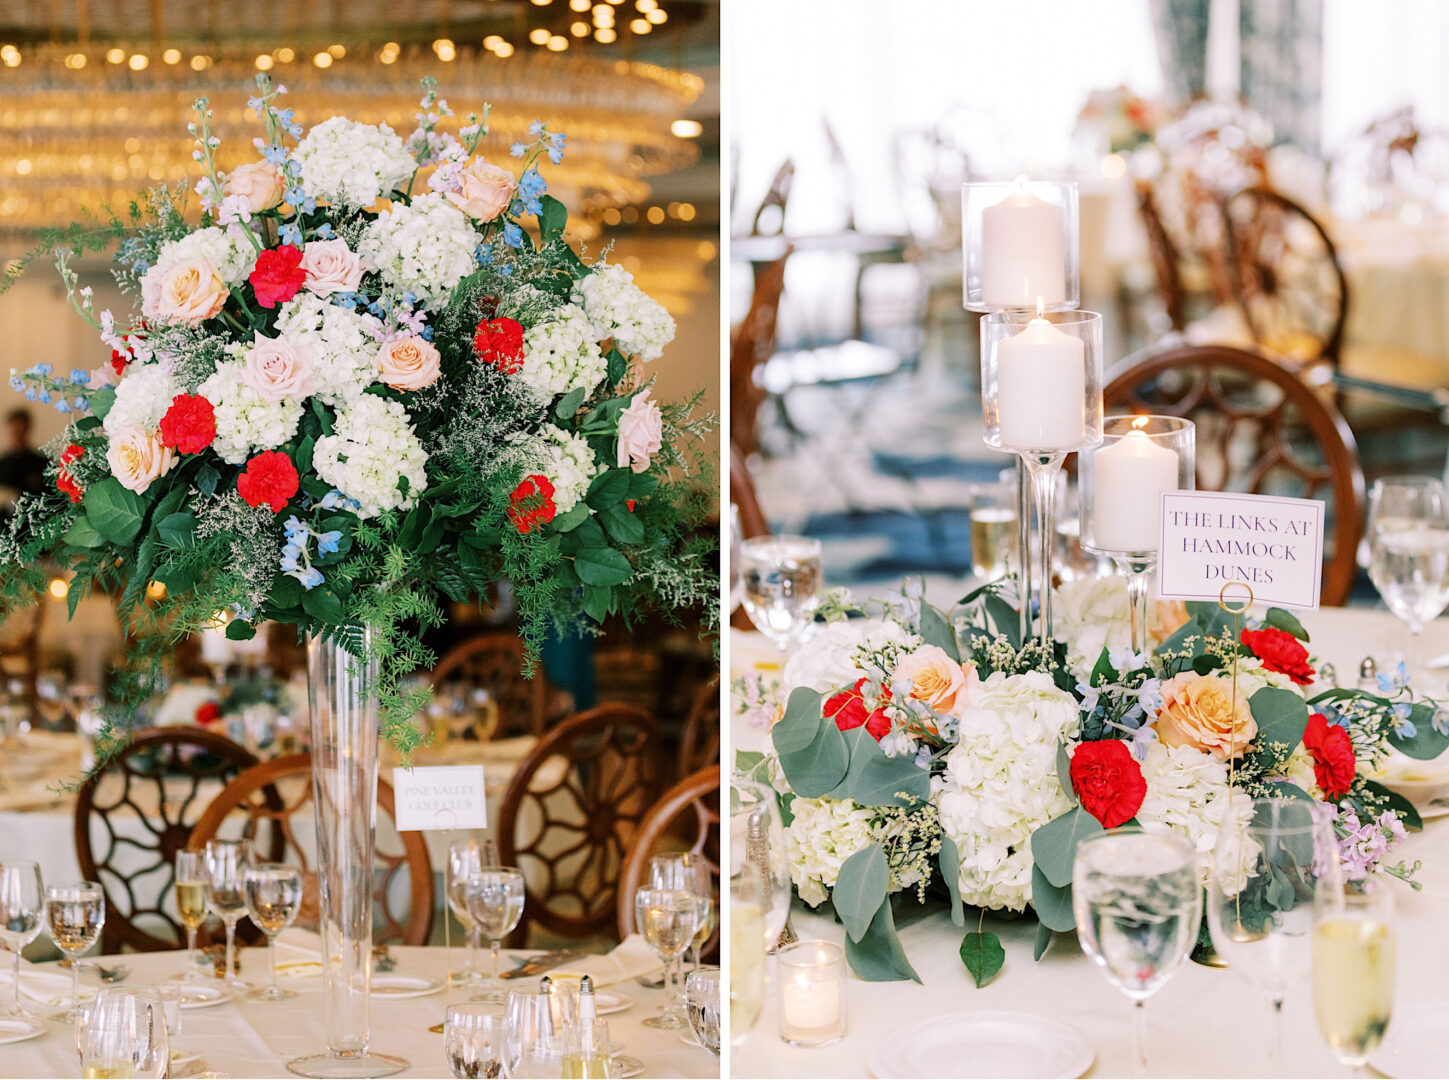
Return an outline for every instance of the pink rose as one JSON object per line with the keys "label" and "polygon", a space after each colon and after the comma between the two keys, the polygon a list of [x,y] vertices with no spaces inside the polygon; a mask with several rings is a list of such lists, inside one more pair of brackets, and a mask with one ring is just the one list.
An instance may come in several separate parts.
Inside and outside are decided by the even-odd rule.
{"label": "pink rose", "polygon": [[456,207],[475,220],[484,223],[493,221],[507,208],[518,184],[510,171],[487,163],[478,158],[459,174],[459,190],[445,195]]}
{"label": "pink rose", "polygon": [[363,271],[359,256],[348,248],[343,239],[309,241],[304,247],[300,266],[307,276],[303,287],[322,297],[329,297],[336,293],[355,292],[359,287]]}
{"label": "pink rose", "polygon": [[170,471],[178,460],[174,451],[162,444],[156,433],[149,433],[133,426],[121,426],[113,433],[107,452],[107,459],[112,473],[123,486],[139,494],[144,493],[155,480]]}
{"label": "pink rose", "polygon": [[286,400],[300,400],[314,393],[312,353],[307,345],[290,341],[286,338],[267,338],[256,334],[253,347],[247,351],[240,378],[243,383],[256,391],[265,401],[274,403]]}
{"label": "pink rose", "polygon": [[648,399],[648,391],[644,391],[635,397],[631,404],[621,412],[619,419],[617,453],[617,468],[630,463],[634,472],[641,473],[648,468],[653,453],[662,447],[662,415],[657,405]]}
{"label": "pink rose", "polygon": [[405,391],[421,389],[434,383],[440,375],[440,354],[432,344],[418,336],[409,336],[384,343],[378,357],[383,382],[395,389]]}
{"label": "pink rose", "polygon": [[223,185],[223,195],[228,196],[242,196],[246,198],[253,213],[275,208],[283,202],[285,182],[281,169],[266,160],[240,165],[228,175]]}
{"label": "pink rose", "polygon": [[216,315],[222,308],[228,296],[228,290],[209,260],[200,257],[179,260],[168,265],[155,267],[147,271],[142,280],[143,314],[151,318],[186,322],[194,326]]}
{"label": "pink rose", "polygon": [[952,660],[944,650],[936,646],[925,645],[901,660],[893,674],[891,682],[893,689],[908,680],[910,685],[909,697],[923,702],[936,712],[942,714],[958,714],[967,707],[969,693],[980,681],[973,665],[963,665]]}

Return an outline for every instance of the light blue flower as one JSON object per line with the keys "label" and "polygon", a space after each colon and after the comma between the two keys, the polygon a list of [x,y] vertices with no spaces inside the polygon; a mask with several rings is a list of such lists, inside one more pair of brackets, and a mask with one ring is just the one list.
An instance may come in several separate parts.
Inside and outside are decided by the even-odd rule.
{"label": "light blue flower", "polygon": [[36,374],[42,376],[50,376],[53,371],[51,363],[42,362],[34,365],[32,370]]}
{"label": "light blue flower", "polygon": [[1158,740],[1158,735],[1153,724],[1143,724],[1134,733],[1131,740],[1131,749],[1134,759],[1140,762],[1144,761],[1152,743]]}
{"label": "light blue flower", "polygon": [[1376,677],[1379,694],[1389,695],[1409,687],[1410,678],[1405,661],[1400,661],[1391,673],[1378,673]]}
{"label": "light blue flower", "polygon": [[1408,703],[1399,703],[1394,705],[1391,711],[1394,718],[1394,734],[1400,739],[1412,739],[1417,733],[1417,729],[1410,719],[1412,712],[1412,705]]}
{"label": "light blue flower", "polygon": [[34,388],[25,388],[24,395],[27,400],[32,402],[36,401],[37,396]]}
{"label": "light blue flower", "polygon": [[526,144],[519,142],[512,144],[510,150],[510,156],[517,158],[522,158],[525,154],[528,148]]}
{"label": "light blue flower", "polygon": [[335,238],[335,233],[331,223],[325,222],[314,229],[314,236],[319,239],[330,240]]}
{"label": "light blue flower", "polygon": [[1442,736],[1449,736],[1449,711],[1442,708],[1436,708],[1431,719],[1431,727],[1438,734]]}
{"label": "light blue flower", "polygon": [[519,225],[513,222],[507,222],[504,227],[503,238],[506,245],[513,248],[518,249],[523,246],[523,233]]}
{"label": "light blue flower", "polygon": [[53,398],[49,390],[45,389],[40,389],[38,396],[38,401],[42,404],[52,404]]}
{"label": "light blue flower", "polygon": [[1077,693],[1081,696],[1082,703],[1081,708],[1083,713],[1089,716],[1096,712],[1101,689],[1079,681],[1076,686]]}
{"label": "light blue flower", "polygon": [[318,543],[318,554],[327,554],[336,553],[339,549],[339,543],[343,533],[339,529],[323,533],[315,534]]}
{"label": "light blue flower", "polygon": [[295,222],[285,222],[280,225],[278,231],[279,239],[285,244],[300,248],[303,246],[303,241],[301,229]]}
{"label": "light blue flower", "polygon": [[70,372],[70,380],[73,385],[84,385],[89,382],[90,374],[86,369],[75,368]]}
{"label": "light blue flower", "polygon": [[536,119],[531,122],[527,132],[532,136],[537,137],[543,133],[545,128],[544,122]]}
{"label": "light blue flower", "polygon": [[560,165],[564,156],[564,152],[561,146],[553,145],[547,150],[547,155],[552,164],[556,165]]}
{"label": "light blue flower", "polygon": [[66,400],[62,399],[56,403],[56,409],[62,415],[71,413],[73,411],[71,405]]}
{"label": "light blue flower", "polygon": [[280,165],[287,160],[288,152],[285,147],[278,145],[268,145],[262,151],[264,159],[275,165]]}
{"label": "light blue flower", "polygon": [[484,266],[488,265],[492,258],[492,245],[488,243],[484,243],[479,245],[475,252],[475,257],[479,264]]}
{"label": "light blue flower", "polygon": [[10,386],[15,392],[20,393],[24,391],[25,387],[24,381],[18,376],[12,375],[10,379]]}

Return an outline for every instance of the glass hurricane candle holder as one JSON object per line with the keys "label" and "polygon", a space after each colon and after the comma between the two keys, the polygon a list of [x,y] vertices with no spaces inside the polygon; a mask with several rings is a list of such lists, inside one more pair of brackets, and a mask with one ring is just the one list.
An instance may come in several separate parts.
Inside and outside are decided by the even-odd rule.
{"label": "glass hurricane candle holder", "polygon": [[963,183],[962,189],[963,304],[970,311],[1035,310],[1039,302],[1047,311],[1069,311],[1079,304],[1079,258],[1078,191],[1076,182],[1030,181],[1020,176],[1012,181]]}
{"label": "glass hurricane candle holder", "polygon": [[1195,486],[1195,425],[1191,420],[1170,416],[1145,415],[1107,418],[1103,423],[1101,445],[1079,456],[1079,491],[1082,547],[1109,557],[1127,578],[1132,619],[1132,642],[1135,653],[1145,651],[1147,643],[1147,603],[1150,580],[1156,568],[1161,538],[1160,497],[1163,491],[1192,490]]}
{"label": "glass hurricane candle holder", "polygon": [[840,1040],[846,1033],[846,972],[844,951],[840,946],[826,940],[804,940],[782,948],[777,952],[779,988],[779,1030],[782,1040],[792,1045],[805,1047],[824,1046]]}

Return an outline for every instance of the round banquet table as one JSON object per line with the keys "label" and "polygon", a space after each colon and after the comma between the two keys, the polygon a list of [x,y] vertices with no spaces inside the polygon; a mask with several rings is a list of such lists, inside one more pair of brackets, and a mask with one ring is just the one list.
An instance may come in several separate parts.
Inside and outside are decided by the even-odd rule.
{"label": "round banquet table", "polygon": [[[917,909],[907,901],[896,910],[900,941],[923,982],[868,983],[851,975],[847,981],[847,1035],[840,1043],[820,1048],[793,1048],[778,1038],[774,961],[770,961],[770,987],[758,1025],[732,1053],[731,1072],[740,1077],[839,1077],[868,1075],[868,1057],[905,1028],[932,1017],[974,1010],[1012,1010],[1050,1017],[1075,1027],[1095,1046],[1095,1060],[1088,1077],[1132,1075],[1129,1002],[1087,962],[1073,935],[1057,935],[1040,962],[1032,961],[1035,919],[988,916],[984,926],[999,935],[1006,952],[1005,966],[987,987],[975,989],[957,953],[965,930],[953,926],[943,905]],[[1267,998],[1234,973],[1187,963],[1147,1002],[1149,1075],[1168,1077],[1252,1077],[1265,1075],[1271,1027]],[[1449,991],[1442,974],[1449,959],[1449,821],[1432,820],[1395,850],[1392,859],[1422,860],[1420,893],[1394,880],[1398,952],[1396,1003],[1440,1001],[1449,1014]],[[1341,685],[1350,685],[1366,652],[1385,659],[1404,642],[1402,624],[1384,610],[1325,609],[1303,615],[1314,657],[1334,663]],[[1308,983],[1290,990],[1284,1009],[1284,1075],[1295,1077],[1347,1076],[1317,1032]],[[757,633],[731,632],[730,666],[733,678],[756,670],[767,678],[778,674],[779,654]],[[791,921],[800,938],[844,939],[827,902],[815,914],[796,900]],[[733,749],[763,749],[764,731],[735,715],[732,721]],[[1439,620],[1426,629],[1425,657],[1449,651],[1449,622]],[[1388,1041],[1404,1037],[1390,1026]]]}

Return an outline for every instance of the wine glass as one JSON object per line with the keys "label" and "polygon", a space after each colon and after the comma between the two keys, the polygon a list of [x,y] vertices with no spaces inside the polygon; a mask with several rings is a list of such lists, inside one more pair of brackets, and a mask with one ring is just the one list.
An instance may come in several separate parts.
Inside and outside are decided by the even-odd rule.
{"label": "wine glass", "polygon": [[445,1012],[444,1031],[444,1050],[453,1078],[496,1078],[503,1075],[504,1011],[497,1004],[470,1002],[450,1004]]}
{"label": "wine glass", "polygon": [[[690,948],[694,951],[693,968],[699,968],[702,945],[711,933],[711,914],[714,907],[712,878],[708,866],[692,851],[652,856],[649,866],[649,883],[652,888],[683,890],[697,897],[699,908],[698,927],[690,942]],[[678,992],[670,1007],[684,1016],[683,981],[683,954],[673,962],[674,984]]]}
{"label": "wine glass", "polygon": [[44,1022],[40,1017],[22,1008],[20,1000],[20,963],[22,949],[36,938],[41,930],[45,895],[40,868],[34,861],[0,862],[0,940],[12,955],[12,1001],[0,1011],[5,1033],[17,1035],[43,1030]]}
{"label": "wine glass", "polygon": [[685,999],[690,1028],[698,1042],[718,1059],[721,1047],[720,1030],[720,972],[718,968],[698,968],[687,976],[685,988]]}
{"label": "wine glass", "polygon": [[79,1017],[76,1030],[76,1044],[80,1059],[81,1076],[85,1078],[144,1078],[158,1080],[167,1075],[170,1062],[169,1036],[162,1006],[153,997],[125,988],[103,988]]}
{"label": "wine glass", "polygon": [[297,868],[278,864],[265,863],[245,869],[244,878],[245,902],[248,915],[267,937],[269,980],[267,987],[252,990],[247,996],[253,999],[273,1002],[296,998],[295,992],[283,989],[277,982],[275,949],[276,936],[295,920],[301,903],[302,891],[301,873]]}
{"label": "wine glass", "polygon": [[811,623],[822,581],[820,540],[800,536],[782,535],[750,538],[740,542],[739,563],[744,606],[753,624],[783,652],[800,641]]}
{"label": "wine glass", "polygon": [[212,840],[207,842],[204,854],[206,873],[205,897],[209,908],[224,923],[226,938],[225,966],[222,981],[238,989],[246,989],[246,985],[235,975],[235,927],[247,911],[244,890],[244,872],[249,852],[249,844],[243,840]]}
{"label": "wine glass", "polygon": [[1370,577],[1390,610],[1407,625],[1410,634],[1404,658],[1411,671],[1420,665],[1421,634],[1426,624],[1441,614],[1449,600],[1449,517],[1444,486],[1438,479],[1403,476],[1378,479],[1371,490],[1368,518],[1370,553]]}
{"label": "wine glass", "polygon": [[1003,474],[1010,476],[1010,484],[1002,481],[974,486],[970,499],[970,535],[971,569],[973,578],[983,582],[995,581],[1009,573],[1016,554],[1018,511],[1017,489],[1014,470],[1008,470]]}
{"label": "wine glass", "polygon": [[531,989],[508,991],[504,1022],[504,1066],[509,1077],[543,1076],[558,1076],[561,1071],[561,1049],[557,1043],[549,992]]}
{"label": "wine glass", "polygon": [[635,895],[636,924],[645,940],[665,962],[666,978],[666,1001],[658,1013],[643,1020],[643,1025],[655,1029],[670,1030],[684,1028],[684,1022],[671,1011],[671,1005],[679,993],[673,978],[673,961],[683,953],[697,930],[701,911],[698,898],[692,891],[676,888],[640,888]]}
{"label": "wine glass", "polygon": [[1319,1029],[1339,1062],[1355,1070],[1355,1075],[1367,1076],[1366,1061],[1382,1040],[1391,1019],[1395,986],[1396,951],[1393,927],[1393,898],[1385,881],[1368,883],[1362,891],[1341,885],[1334,889],[1321,882],[1313,897],[1316,916],[1313,938],[1313,982],[1315,1013]]}
{"label": "wine glass", "polygon": [[486,992],[479,1000],[503,1002],[503,983],[499,976],[499,953],[503,939],[517,927],[524,909],[525,899],[525,886],[523,874],[519,869],[510,867],[485,867],[472,873],[465,882],[465,898],[469,914],[480,934],[488,938],[491,946],[491,974],[481,983]]}
{"label": "wine glass", "polygon": [[105,899],[101,885],[89,881],[46,886],[45,895],[47,928],[53,941],[71,962],[73,1000],[71,1009],[50,1018],[60,1023],[74,1023],[80,996],[78,958],[98,941],[105,919]]}
{"label": "wine glass", "polygon": [[1201,919],[1201,890],[1193,845],[1180,837],[1124,828],[1094,835],[1078,843],[1072,876],[1074,910],[1078,936],[1085,954],[1133,1003],[1132,1046],[1134,1064],[1139,1075],[1147,1075],[1145,1002],[1178,970],[1196,941]]}
{"label": "wine glass", "polygon": [[730,614],[733,615],[742,602],[742,591],[740,561],[740,548],[743,541],[743,530],[742,521],[738,505],[732,502],[729,506],[730,534],[729,560]]}
{"label": "wine glass", "polygon": [[188,954],[186,971],[182,977],[187,980],[196,979],[196,934],[207,918],[206,886],[207,880],[204,852],[199,851],[181,850],[176,853],[174,875],[176,904],[179,918],[186,930]]}
{"label": "wine glass", "polygon": [[483,977],[478,961],[479,941],[479,928],[467,908],[467,880],[481,870],[483,862],[482,850],[478,842],[470,837],[453,840],[449,847],[445,887],[449,907],[465,930],[468,943],[468,960],[457,978],[464,982],[482,981]]}
{"label": "wine glass", "polygon": [[1214,949],[1226,964],[1267,995],[1273,1009],[1273,1028],[1267,1075],[1282,1075],[1282,1007],[1288,991],[1310,975],[1314,918],[1312,898],[1321,881],[1329,888],[1338,887],[1338,866],[1332,826],[1317,804],[1303,799],[1261,798],[1252,800],[1250,817],[1238,824],[1232,816],[1220,827],[1206,886],[1206,914]]}
{"label": "wine glass", "polygon": [[731,1013],[731,1043],[739,1046],[757,1022],[762,1011],[765,991],[766,959],[763,924],[764,920],[760,902],[763,891],[760,869],[755,864],[745,863],[732,881],[729,924],[730,942],[729,962],[731,975],[729,986]]}

